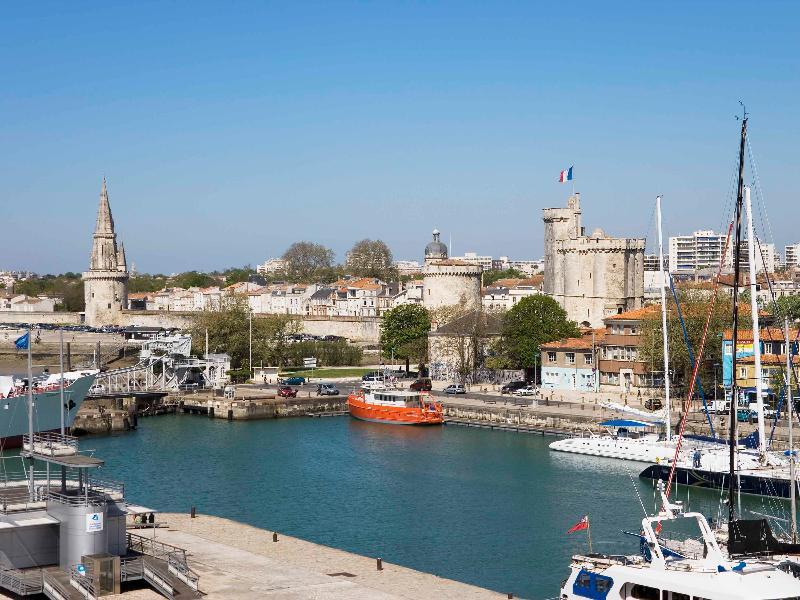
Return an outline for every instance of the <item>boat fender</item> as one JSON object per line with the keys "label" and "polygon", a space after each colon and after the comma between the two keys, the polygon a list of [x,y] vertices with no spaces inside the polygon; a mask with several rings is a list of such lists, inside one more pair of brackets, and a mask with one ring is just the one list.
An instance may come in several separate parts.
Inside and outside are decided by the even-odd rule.
{"label": "boat fender", "polygon": [[656,464],[660,464],[660,457],[656,457]]}

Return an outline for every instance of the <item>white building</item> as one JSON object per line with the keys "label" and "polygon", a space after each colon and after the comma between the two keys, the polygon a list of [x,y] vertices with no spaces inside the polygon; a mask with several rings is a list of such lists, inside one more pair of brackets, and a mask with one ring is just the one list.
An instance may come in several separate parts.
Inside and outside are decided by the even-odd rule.
{"label": "white building", "polygon": [[501,279],[489,286],[485,287],[482,291],[482,304],[484,309],[489,311],[506,310],[511,308],[515,305],[523,298],[541,293],[543,281],[543,276],[540,275],[529,279]]}
{"label": "white building", "polygon": [[[754,248],[756,268],[756,273],[774,273],[778,267],[779,263],[774,244],[769,244],[761,242],[756,237],[756,243]],[[749,270],[748,259],[748,240],[741,241],[740,252],[740,258],[742,270],[746,272]]]}
{"label": "white building", "polygon": [[397,270],[399,275],[413,275],[418,274],[423,272],[423,268],[418,261],[404,260],[395,261],[394,266]]}
{"label": "white building", "polygon": [[[669,271],[674,275],[681,275],[694,276],[700,271],[706,269],[716,270],[719,266],[721,258],[725,249],[727,234],[716,233],[711,230],[700,230],[685,236],[674,236],[669,238]],[[728,268],[733,265],[733,255],[732,244],[729,244],[725,257],[724,266]],[[659,262],[656,257],[656,267]]]}
{"label": "white building", "polygon": [[491,256],[483,256],[479,255],[475,252],[467,252],[461,257],[451,255],[450,260],[472,265],[478,265],[482,267],[484,271],[492,270],[493,266],[493,260]]}
{"label": "white building", "polygon": [[492,264],[492,269],[502,271],[512,269],[519,271],[531,277],[539,274],[544,271],[544,258],[529,260],[512,260],[506,256],[502,256],[497,259],[493,259]]}
{"label": "white building", "polygon": [[283,259],[275,258],[271,258],[266,260],[263,264],[257,265],[256,270],[258,274],[265,275],[269,275],[279,273],[285,269],[286,263]]}
{"label": "white building", "polygon": [[800,267],[800,243],[789,245],[785,246],[784,253],[784,263],[787,268]]}
{"label": "white building", "polygon": [[55,312],[56,299],[45,296],[33,296],[8,294],[0,296],[0,311],[27,312]]}

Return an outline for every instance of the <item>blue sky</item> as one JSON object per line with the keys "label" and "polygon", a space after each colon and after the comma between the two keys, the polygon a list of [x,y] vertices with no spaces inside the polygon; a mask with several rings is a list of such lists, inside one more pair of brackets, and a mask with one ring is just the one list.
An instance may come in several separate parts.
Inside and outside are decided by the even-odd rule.
{"label": "blue sky", "polygon": [[86,269],[101,177],[108,176],[112,210],[129,259],[143,272],[169,272],[250,264],[278,255],[293,241],[307,239],[330,245],[341,259],[354,241],[367,237],[385,239],[398,258],[419,258],[434,226],[453,239],[454,250],[530,258],[542,256],[541,208],[563,205],[571,188],[555,182],[559,171],[574,163],[587,229],[599,227],[618,235],[653,238],[653,198],[664,193],[666,235],[724,226],[737,150],[739,98],[747,101],[751,139],[772,234],[764,221],[764,237],[779,244],[799,241],[796,192],[800,42],[796,2],[650,2],[317,2],[6,3],[0,23],[0,268],[26,268],[44,272]]}

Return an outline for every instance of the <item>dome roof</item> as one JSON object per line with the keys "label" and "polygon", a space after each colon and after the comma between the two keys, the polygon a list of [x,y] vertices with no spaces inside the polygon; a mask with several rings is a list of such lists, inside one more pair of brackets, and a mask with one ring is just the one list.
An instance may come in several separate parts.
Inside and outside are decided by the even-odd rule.
{"label": "dome roof", "polygon": [[446,245],[439,240],[440,236],[438,229],[433,229],[433,240],[426,245],[425,250],[425,259],[447,259],[448,255],[448,250]]}
{"label": "dome roof", "polygon": [[602,228],[597,228],[592,232],[591,237],[594,238],[602,238],[606,237],[604,232]]}

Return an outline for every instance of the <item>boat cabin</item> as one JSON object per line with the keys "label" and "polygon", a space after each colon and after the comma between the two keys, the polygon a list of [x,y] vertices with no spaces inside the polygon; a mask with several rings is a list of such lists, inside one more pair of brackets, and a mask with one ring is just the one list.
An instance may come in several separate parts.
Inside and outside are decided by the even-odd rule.
{"label": "boat cabin", "polygon": [[620,438],[638,439],[647,435],[651,435],[655,433],[657,428],[656,424],[650,422],[630,419],[612,419],[600,423],[601,426],[606,427],[613,437]]}

